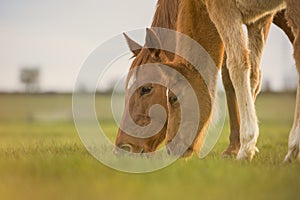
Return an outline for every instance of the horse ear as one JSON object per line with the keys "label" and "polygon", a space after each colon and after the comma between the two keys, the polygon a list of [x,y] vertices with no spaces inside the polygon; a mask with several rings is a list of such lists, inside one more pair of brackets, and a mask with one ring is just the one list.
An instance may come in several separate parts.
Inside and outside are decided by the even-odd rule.
{"label": "horse ear", "polygon": [[135,58],[140,52],[143,47],[129,37],[127,34],[123,33],[124,36],[129,47],[129,48],[134,55]]}
{"label": "horse ear", "polygon": [[160,50],[162,45],[161,44],[160,39],[159,39],[154,31],[148,28],[146,30],[146,43],[145,45],[149,50],[153,58],[154,57],[158,57],[160,54],[161,50]]}

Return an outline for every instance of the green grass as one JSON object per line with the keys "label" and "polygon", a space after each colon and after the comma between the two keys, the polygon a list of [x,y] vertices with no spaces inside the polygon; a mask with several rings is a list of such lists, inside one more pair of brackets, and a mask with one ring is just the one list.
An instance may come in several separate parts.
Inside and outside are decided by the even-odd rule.
{"label": "green grass", "polygon": [[[195,156],[188,160],[179,160],[167,168],[149,174],[129,174],[116,171],[104,166],[90,155],[83,146],[78,136],[72,120],[71,101],[71,95],[42,95],[38,96],[10,95],[0,95],[0,199],[138,199],[298,199],[300,183],[300,163],[296,162],[288,165],[282,165],[282,160],[286,152],[288,135],[292,123],[295,95],[267,94],[259,96],[257,103],[257,110],[260,121],[260,136],[258,144],[260,152],[252,162],[239,162],[232,159],[221,159],[220,155],[228,143],[228,133],[229,128],[227,122],[217,144],[211,153],[204,159],[200,160]],[[117,128],[110,119],[112,115],[106,114],[99,118],[104,121],[104,126],[109,136],[113,141]],[[108,97],[98,96],[96,102],[102,102],[96,105],[98,112],[108,113],[109,109],[102,104],[109,103]]]}

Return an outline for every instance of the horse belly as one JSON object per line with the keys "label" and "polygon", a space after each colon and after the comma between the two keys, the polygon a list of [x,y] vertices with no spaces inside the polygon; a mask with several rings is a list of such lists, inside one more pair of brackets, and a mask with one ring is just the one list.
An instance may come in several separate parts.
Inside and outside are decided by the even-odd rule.
{"label": "horse belly", "polygon": [[293,30],[295,35],[296,35],[297,30],[295,29],[299,29],[300,31],[300,1],[298,0],[286,0],[287,4],[287,16],[289,25],[291,26]]}
{"label": "horse belly", "polygon": [[254,22],[263,17],[270,14],[275,13],[281,10],[286,8],[286,2],[283,0],[236,0],[236,3],[237,7],[240,11],[243,17],[243,21],[245,24],[249,24]]}

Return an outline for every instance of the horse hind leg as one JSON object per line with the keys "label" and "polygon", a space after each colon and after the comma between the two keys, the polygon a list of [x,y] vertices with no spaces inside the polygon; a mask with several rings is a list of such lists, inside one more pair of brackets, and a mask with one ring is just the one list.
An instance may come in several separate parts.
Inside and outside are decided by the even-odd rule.
{"label": "horse hind leg", "polygon": [[295,38],[293,33],[290,27],[291,26],[288,26],[287,20],[285,16],[286,10],[281,10],[283,11],[278,12],[275,16],[273,20],[273,23],[279,27],[279,28],[283,30],[289,39],[291,43],[293,43]]}
{"label": "horse hind leg", "polygon": [[[286,0],[287,4],[287,9],[286,16],[289,23],[293,31],[295,37],[294,44],[294,56],[298,73],[300,79],[300,4],[298,1],[294,0]],[[296,158],[300,159],[300,80],[299,78],[298,86],[296,102],[295,114],[294,121],[292,129],[290,133],[288,145],[288,152],[286,156],[284,162],[288,162]]]}
{"label": "horse hind leg", "polygon": [[[284,162],[289,162],[297,157],[300,161],[300,81],[299,79],[298,87],[295,112],[294,123],[292,129],[290,133],[288,147],[288,152],[285,158]],[[299,78],[300,76],[300,33],[298,29],[296,38],[294,44],[294,55],[298,72]]]}
{"label": "horse hind leg", "polygon": [[260,68],[260,64],[265,43],[272,23],[273,15],[268,15],[259,20],[254,23],[247,25],[248,33],[249,44],[250,54],[251,72],[250,77],[251,88],[252,94],[255,100],[261,89],[261,81],[262,77]]}
{"label": "horse hind leg", "polygon": [[300,82],[298,86],[296,108],[294,122],[292,129],[289,136],[288,148],[288,152],[286,156],[285,157],[284,162],[290,162],[295,159],[298,158],[296,159],[300,160]]}

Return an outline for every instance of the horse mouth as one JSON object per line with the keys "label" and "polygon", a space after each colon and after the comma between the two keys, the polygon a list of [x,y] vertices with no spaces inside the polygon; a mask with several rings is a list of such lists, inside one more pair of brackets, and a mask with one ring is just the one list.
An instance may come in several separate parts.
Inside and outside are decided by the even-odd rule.
{"label": "horse mouth", "polygon": [[124,151],[128,152],[132,152],[133,150],[133,149],[132,145],[126,144],[122,144],[122,146],[121,144],[119,148],[123,150]]}
{"label": "horse mouth", "polygon": [[168,148],[166,148],[167,150],[167,154],[170,156],[174,156],[184,158],[190,157],[193,153],[193,148],[191,147],[186,148],[186,146],[181,144],[176,144],[178,145],[172,145],[172,147],[168,145],[166,147]]}

